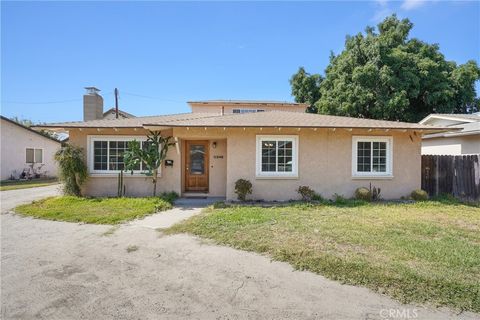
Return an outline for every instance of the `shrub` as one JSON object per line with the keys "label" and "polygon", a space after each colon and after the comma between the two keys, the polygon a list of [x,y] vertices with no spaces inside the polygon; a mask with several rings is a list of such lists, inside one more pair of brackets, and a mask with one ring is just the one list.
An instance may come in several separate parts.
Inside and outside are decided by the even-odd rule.
{"label": "shrub", "polygon": [[230,207],[223,201],[215,201],[217,202],[213,203],[213,208],[216,209],[222,209]]}
{"label": "shrub", "polygon": [[313,201],[323,202],[324,200],[324,199],[320,194],[316,193],[315,193],[312,198]]}
{"label": "shrub", "polygon": [[313,190],[308,186],[299,186],[297,190],[297,191],[300,195],[303,201],[311,201],[315,195],[315,191]]}
{"label": "shrub", "polygon": [[335,204],[342,205],[344,205],[348,203],[348,200],[342,195],[335,193],[333,196],[333,200]]}
{"label": "shrub", "polygon": [[173,204],[174,201],[178,199],[179,195],[174,191],[169,191],[171,192],[163,192],[160,196],[160,198],[170,203],[171,204]]}
{"label": "shrub", "polygon": [[421,201],[428,200],[428,193],[425,191],[421,189],[417,189],[411,192],[411,198],[417,201]]}
{"label": "shrub", "polygon": [[364,187],[359,187],[361,188],[357,188],[355,192],[355,199],[359,200],[370,201],[372,200],[372,194],[370,190]]}
{"label": "shrub", "polygon": [[56,152],[54,157],[59,167],[59,177],[62,182],[63,180],[63,191],[65,195],[81,196],[81,185],[84,183],[88,176],[87,171],[87,167],[83,161],[84,157],[82,149],[71,144],[67,144]]}
{"label": "shrub", "polygon": [[244,179],[240,179],[235,182],[235,192],[237,195],[239,200],[241,201],[245,201],[248,194],[252,194],[252,183],[248,180]]}

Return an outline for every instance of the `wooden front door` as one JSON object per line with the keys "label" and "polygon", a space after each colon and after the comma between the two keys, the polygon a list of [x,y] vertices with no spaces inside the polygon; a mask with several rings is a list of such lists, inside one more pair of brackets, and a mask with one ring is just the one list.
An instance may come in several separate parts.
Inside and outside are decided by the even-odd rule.
{"label": "wooden front door", "polygon": [[185,153],[186,157],[185,162],[185,191],[208,191],[209,184],[208,165],[209,156],[208,152],[209,148],[209,141],[198,141],[192,140],[185,142]]}

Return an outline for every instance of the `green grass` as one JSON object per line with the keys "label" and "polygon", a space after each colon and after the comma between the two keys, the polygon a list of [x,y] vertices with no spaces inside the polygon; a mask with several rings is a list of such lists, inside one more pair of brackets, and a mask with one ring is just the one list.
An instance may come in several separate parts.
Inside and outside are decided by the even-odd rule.
{"label": "green grass", "polygon": [[87,198],[68,196],[48,198],[16,207],[14,212],[27,216],[44,219],[71,222],[81,222],[95,224],[116,224],[135,219],[144,217],[158,211],[163,211],[172,208],[172,203],[159,197],[137,198]]}
{"label": "green grass", "polygon": [[268,254],[275,260],[288,262],[300,270],[308,270],[345,283],[364,286],[395,298],[403,302],[417,302],[451,307],[458,310],[480,311],[480,208],[447,201],[430,201],[408,204],[372,204],[360,202],[345,201],[335,204],[299,205],[269,208],[239,206],[219,209],[208,209],[203,213],[169,229],[167,233],[185,232],[212,239],[217,243],[245,250]]}
{"label": "green grass", "polygon": [[50,178],[46,179],[36,179],[23,181],[9,180],[0,181],[0,191],[2,191],[22,189],[30,188],[47,186],[57,184],[59,183],[57,179],[55,178]]}

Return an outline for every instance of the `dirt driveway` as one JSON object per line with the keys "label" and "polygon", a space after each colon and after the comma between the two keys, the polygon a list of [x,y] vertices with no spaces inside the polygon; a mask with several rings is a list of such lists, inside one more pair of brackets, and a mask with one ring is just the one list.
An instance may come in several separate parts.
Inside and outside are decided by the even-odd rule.
{"label": "dirt driveway", "polygon": [[0,200],[1,213],[8,211],[19,205],[44,198],[59,195],[61,192],[61,185],[59,184],[54,185],[42,187],[3,191],[0,191]]}
{"label": "dirt driveway", "polygon": [[[410,319],[448,319],[453,318],[474,319],[477,315],[464,313],[458,316],[446,310],[425,309],[399,303],[363,288],[342,285],[311,273],[293,271],[288,264],[270,261],[267,257],[210,244],[188,235],[166,236],[142,222],[123,225],[115,230],[108,226],[84,225],[24,218],[11,214],[1,214],[1,309],[2,319],[265,319],[398,319],[398,315],[410,315]],[[185,216],[196,213],[195,208],[176,209]],[[157,222],[158,217],[151,217],[151,221]]]}

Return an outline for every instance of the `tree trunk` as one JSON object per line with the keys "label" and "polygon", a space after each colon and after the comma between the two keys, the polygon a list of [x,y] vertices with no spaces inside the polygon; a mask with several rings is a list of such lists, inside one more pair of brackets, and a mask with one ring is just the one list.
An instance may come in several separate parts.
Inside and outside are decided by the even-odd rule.
{"label": "tree trunk", "polygon": [[154,183],[153,191],[153,195],[155,198],[156,194],[157,180],[157,178],[158,170],[156,169],[154,170],[153,171],[153,185]]}

